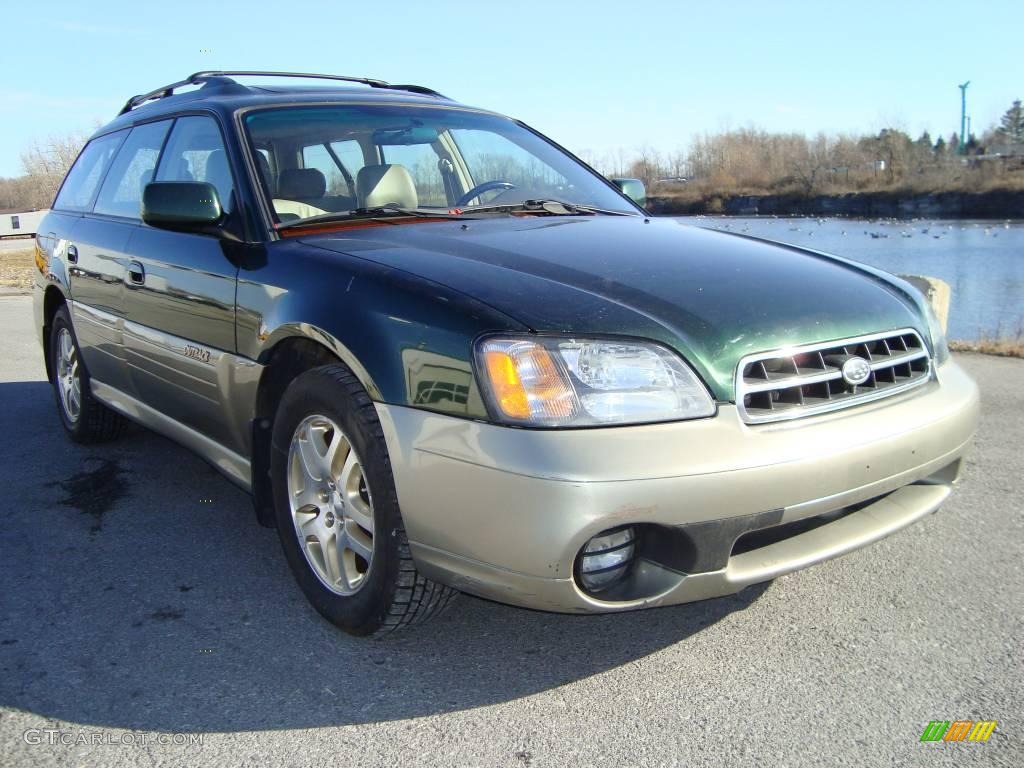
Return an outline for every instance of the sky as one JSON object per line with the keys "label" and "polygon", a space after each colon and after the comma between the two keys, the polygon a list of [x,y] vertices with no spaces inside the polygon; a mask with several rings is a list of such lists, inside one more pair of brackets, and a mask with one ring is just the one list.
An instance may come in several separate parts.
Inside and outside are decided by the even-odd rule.
{"label": "sky", "polygon": [[975,4],[860,0],[856,2],[719,0],[715,2],[620,1],[416,2],[218,1],[37,0],[5,6],[0,44],[0,176],[20,175],[20,152],[35,139],[93,129],[113,118],[127,98],[206,69],[260,69],[348,74],[427,85],[459,101],[516,117],[590,159],[647,146],[664,153],[677,152],[702,133],[752,126],[777,131],[872,132],[891,125],[914,134],[948,135],[959,128],[959,83],[969,80],[968,107],[976,133],[996,122],[1014,99],[1024,98],[1024,68],[1019,57],[1024,5],[1020,0],[989,0]]}

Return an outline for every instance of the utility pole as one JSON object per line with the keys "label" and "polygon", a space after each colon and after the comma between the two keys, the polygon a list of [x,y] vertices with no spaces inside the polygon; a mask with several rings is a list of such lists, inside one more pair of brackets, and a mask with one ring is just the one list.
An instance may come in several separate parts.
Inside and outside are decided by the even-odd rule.
{"label": "utility pole", "polygon": [[966,93],[970,80],[958,86],[961,91],[962,100],[961,109],[961,127],[960,131],[958,153],[962,155],[966,153],[966,148],[967,138],[965,134],[967,129],[966,106]]}

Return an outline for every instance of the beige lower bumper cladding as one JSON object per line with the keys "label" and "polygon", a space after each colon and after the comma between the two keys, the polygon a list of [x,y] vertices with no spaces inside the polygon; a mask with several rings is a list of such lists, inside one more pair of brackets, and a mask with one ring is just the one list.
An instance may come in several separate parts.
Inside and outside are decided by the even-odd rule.
{"label": "beige lower bumper cladding", "polygon": [[[933,512],[948,497],[977,425],[979,404],[976,385],[951,361],[936,370],[936,381],[904,395],[840,412],[780,424],[746,425],[732,404],[720,404],[717,417],[697,421],[607,429],[535,430],[507,428],[408,408],[378,405],[413,554],[423,574],[466,591],[517,605],[568,612],[616,611],[695,600],[729,593],[867,545]],[[628,579],[607,592],[589,595],[573,579],[573,565],[582,547],[596,534],[628,524],[639,530],[638,556]]]}

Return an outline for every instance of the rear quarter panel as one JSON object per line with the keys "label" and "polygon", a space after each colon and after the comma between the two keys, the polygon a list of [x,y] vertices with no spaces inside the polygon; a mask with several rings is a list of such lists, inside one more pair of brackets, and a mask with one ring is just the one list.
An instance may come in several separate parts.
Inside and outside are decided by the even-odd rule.
{"label": "rear quarter panel", "polygon": [[58,291],[65,300],[72,299],[64,253],[64,249],[74,227],[82,216],[50,210],[40,223],[35,242],[35,271],[33,275],[33,314],[39,343],[45,343],[45,298],[47,291]]}

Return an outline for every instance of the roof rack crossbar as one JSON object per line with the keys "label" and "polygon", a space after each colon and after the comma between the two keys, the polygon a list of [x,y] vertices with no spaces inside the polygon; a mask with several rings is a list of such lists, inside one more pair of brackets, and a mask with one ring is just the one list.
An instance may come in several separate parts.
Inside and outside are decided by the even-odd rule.
{"label": "roof rack crossbar", "polygon": [[171,96],[176,89],[191,85],[197,85],[213,78],[228,78],[236,76],[291,77],[341,81],[364,84],[374,88],[398,90],[444,98],[440,93],[424,86],[409,84],[393,84],[377,79],[338,75],[268,71],[240,71],[202,71],[194,73],[184,80],[163,86],[147,93],[134,96],[129,99],[119,113],[121,115],[126,113],[148,101]]}

